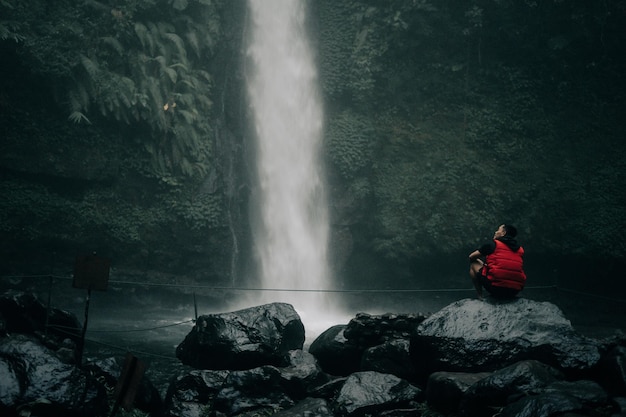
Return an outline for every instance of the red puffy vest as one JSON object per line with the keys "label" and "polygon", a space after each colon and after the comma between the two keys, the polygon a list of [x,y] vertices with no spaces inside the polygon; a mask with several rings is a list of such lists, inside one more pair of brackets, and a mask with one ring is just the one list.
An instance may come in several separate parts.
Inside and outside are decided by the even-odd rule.
{"label": "red puffy vest", "polygon": [[504,243],[498,240],[494,240],[496,245],[494,252],[486,257],[487,266],[482,270],[486,269],[486,275],[488,279],[494,287],[504,287],[513,289],[518,291],[523,289],[526,280],[526,276],[523,270],[523,258],[524,250],[521,246],[516,252]]}

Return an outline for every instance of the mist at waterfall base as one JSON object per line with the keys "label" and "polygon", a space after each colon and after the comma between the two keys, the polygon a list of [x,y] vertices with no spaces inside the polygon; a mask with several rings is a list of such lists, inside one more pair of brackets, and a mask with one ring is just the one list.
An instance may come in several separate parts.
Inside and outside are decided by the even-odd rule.
{"label": "mist at waterfall base", "polygon": [[253,124],[252,131],[256,139],[257,188],[253,198],[256,204],[252,214],[256,259],[262,291],[246,297],[248,304],[286,302],[293,305],[307,328],[335,323],[342,314],[330,304],[322,291],[331,289],[327,255],[329,224],[323,170],[320,159],[323,125],[323,113],[318,89],[316,64],[306,35],[306,5],[304,1],[280,0],[250,0],[248,4],[250,12],[248,50],[248,95]]}

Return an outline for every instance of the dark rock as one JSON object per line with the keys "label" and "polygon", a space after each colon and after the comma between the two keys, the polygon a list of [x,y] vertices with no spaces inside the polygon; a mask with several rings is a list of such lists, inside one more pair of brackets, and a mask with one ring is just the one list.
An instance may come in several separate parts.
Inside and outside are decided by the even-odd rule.
{"label": "dark rock", "polygon": [[344,330],[347,325],[337,325],[328,329],[318,336],[309,347],[309,351],[317,360],[321,368],[326,372],[332,375],[345,376],[360,370],[361,356],[366,348],[349,343],[344,336]]}
{"label": "dark rock", "polygon": [[248,370],[233,371],[229,373],[223,387],[215,398],[215,410],[230,415],[235,415],[252,411],[259,413],[274,413],[282,409],[287,409],[293,406],[294,402],[285,392],[287,391],[279,369],[270,365]]}
{"label": "dark rock", "polygon": [[446,413],[452,413],[457,411],[463,395],[470,386],[490,375],[490,373],[468,373],[446,372],[435,372],[429,376],[425,395],[428,405],[439,411]]}
{"label": "dark rock", "polygon": [[59,415],[69,415],[90,416],[101,415],[107,408],[107,398],[104,386],[89,374],[73,366],[61,362],[55,354],[32,337],[24,335],[17,335],[0,339],[0,368],[2,375],[0,382],[0,409],[15,410],[19,407],[39,410],[38,413],[53,413]]}
{"label": "dark rock", "polygon": [[363,371],[374,371],[396,375],[401,378],[410,380],[416,374],[409,353],[409,349],[410,343],[408,339],[398,339],[389,341],[377,346],[366,349],[362,356],[360,368]]}
{"label": "dark rock", "polygon": [[312,390],[311,395],[318,398],[323,398],[327,400],[331,400],[335,398],[338,394],[341,389],[347,378],[348,377],[339,377],[332,380]]}
{"label": "dark rock", "polygon": [[552,392],[523,398],[516,402],[506,407],[500,412],[499,416],[504,417],[547,417],[570,411],[582,410],[582,403],[574,397],[564,393]]}
{"label": "dark rock", "polygon": [[334,415],[327,401],[320,398],[312,398],[308,397],[301,401],[294,406],[288,409],[280,411],[271,415],[274,417],[333,417]]}
{"label": "dark rock", "polygon": [[401,409],[396,409],[392,410],[384,411],[378,414],[377,417],[417,417],[421,416],[420,411],[416,408],[405,408]]}
{"label": "dark rock", "polygon": [[184,364],[201,369],[229,369],[238,370],[249,369],[265,365],[279,365],[285,353],[295,349],[302,349],[305,338],[304,327],[299,316],[291,305],[283,303],[273,303],[229,313],[199,316],[193,329],[176,349],[176,355]]}
{"label": "dark rock", "polygon": [[557,381],[550,384],[541,392],[546,393],[565,393],[581,401],[587,408],[594,408],[606,405],[608,402],[608,396],[606,392],[599,384],[594,381],[586,380],[580,380],[576,381]]}
{"label": "dark rock", "polygon": [[505,406],[518,397],[540,392],[544,388],[554,382],[563,378],[563,374],[554,368],[534,360],[520,362],[496,371],[486,377],[481,379],[467,389],[462,398],[459,409],[461,415],[474,417],[493,414],[492,410]]}
{"label": "dark rock", "polygon": [[206,415],[206,410],[211,408],[213,401],[215,397],[223,387],[229,372],[224,370],[193,370],[176,378],[171,382],[166,395],[165,404],[165,415],[173,417],[196,417]]}
{"label": "dark rock", "polygon": [[417,333],[411,340],[410,352],[419,376],[423,378],[435,371],[449,371],[472,372],[491,371],[524,359],[535,359],[573,374],[588,371],[601,359],[598,343],[576,333],[570,323],[556,306],[548,302],[539,302],[519,298],[514,300],[505,302],[490,299],[486,301],[467,299],[453,303],[426,319],[418,326]]}
{"label": "dark rock", "polygon": [[622,415],[626,415],[626,398],[624,397],[614,397],[610,401],[617,414]]}
{"label": "dark rock", "polygon": [[27,334],[46,333],[46,322],[48,325],[48,333],[55,336],[60,340],[71,338],[75,343],[79,341],[80,337],[81,325],[75,315],[66,311],[53,308],[47,309],[34,294],[15,290],[6,290],[0,297],[0,314],[3,318],[4,324],[4,331],[9,334],[17,333],[22,334]]}
{"label": "dark rock", "polygon": [[617,346],[603,356],[598,366],[597,378],[603,387],[613,396],[626,396],[626,347],[622,346]]}
{"label": "dark rock", "polygon": [[341,415],[357,415],[377,413],[387,410],[405,407],[412,401],[416,400],[421,393],[420,389],[407,381],[390,374],[384,374],[372,371],[352,373],[346,380],[334,402],[334,410]]}
{"label": "dark rock", "polygon": [[421,314],[398,314],[388,313],[380,315],[372,315],[365,313],[359,313],[349,322],[344,331],[344,336],[351,344],[366,347],[371,347],[379,345],[391,340],[404,339],[409,340],[415,331],[418,325],[426,319],[427,315]]}
{"label": "dark rock", "polygon": [[284,385],[288,390],[288,394],[295,399],[301,399],[311,394],[317,388],[330,380],[329,376],[322,371],[314,357],[310,353],[300,350],[292,350],[287,355],[288,362],[285,367],[279,368],[281,377],[284,381]]}

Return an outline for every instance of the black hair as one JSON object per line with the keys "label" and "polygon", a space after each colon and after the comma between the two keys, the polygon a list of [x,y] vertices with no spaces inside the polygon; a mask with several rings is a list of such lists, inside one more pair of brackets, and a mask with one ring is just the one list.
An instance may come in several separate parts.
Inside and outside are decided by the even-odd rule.
{"label": "black hair", "polygon": [[503,226],[507,236],[514,238],[517,236],[517,228],[512,225],[508,224],[504,224]]}

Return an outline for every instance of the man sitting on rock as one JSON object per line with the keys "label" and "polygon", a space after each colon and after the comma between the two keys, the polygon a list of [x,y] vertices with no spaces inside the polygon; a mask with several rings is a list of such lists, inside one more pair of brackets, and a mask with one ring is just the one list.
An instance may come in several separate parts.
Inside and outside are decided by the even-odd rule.
{"label": "man sitting on rock", "polygon": [[523,258],[524,250],[515,239],[517,231],[513,225],[503,224],[496,230],[492,241],[483,245],[469,255],[470,267],[469,273],[480,300],[482,297],[482,290],[483,286],[494,298],[514,298],[523,288],[526,280],[526,276],[523,269]]}

